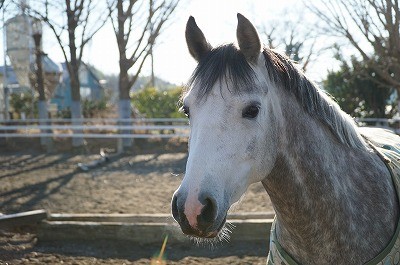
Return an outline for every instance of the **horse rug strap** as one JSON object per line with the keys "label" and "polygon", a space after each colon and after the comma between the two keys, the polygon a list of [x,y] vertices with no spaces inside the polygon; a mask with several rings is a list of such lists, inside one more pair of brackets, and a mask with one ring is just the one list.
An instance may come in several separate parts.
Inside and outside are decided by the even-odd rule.
{"label": "horse rug strap", "polygon": [[[400,150],[399,146],[393,145],[387,145],[374,142],[373,143],[367,139],[367,141],[371,147],[375,150],[385,163],[392,177],[399,199],[400,197]],[[387,264],[400,264],[400,220],[397,226],[396,231],[393,237],[385,249],[376,257],[366,263],[366,265]],[[291,257],[283,248],[279,243],[276,236],[275,221],[274,221],[271,228],[270,239],[270,249],[267,261],[267,265],[272,265],[276,264],[281,265],[301,265]]]}

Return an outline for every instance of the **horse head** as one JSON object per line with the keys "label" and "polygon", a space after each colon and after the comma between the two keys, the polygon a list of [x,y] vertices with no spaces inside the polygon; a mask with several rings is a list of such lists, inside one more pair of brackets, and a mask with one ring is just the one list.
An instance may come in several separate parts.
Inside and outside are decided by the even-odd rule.
{"label": "horse head", "polygon": [[237,40],[239,45],[229,44],[213,48],[197,25],[193,17],[189,18],[186,28],[186,39],[190,53],[199,64],[190,79],[188,92],[184,95],[182,109],[189,118],[191,130],[189,141],[189,154],[184,179],[172,198],[172,213],[184,233],[193,236],[205,238],[212,238],[217,236],[224,226],[229,208],[240,199],[250,184],[263,180],[271,171],[275,163],[279,141],[280,108],[276,90],[265,70],[265,61],[259,36],[254,26],[242,15],[238,13]]}

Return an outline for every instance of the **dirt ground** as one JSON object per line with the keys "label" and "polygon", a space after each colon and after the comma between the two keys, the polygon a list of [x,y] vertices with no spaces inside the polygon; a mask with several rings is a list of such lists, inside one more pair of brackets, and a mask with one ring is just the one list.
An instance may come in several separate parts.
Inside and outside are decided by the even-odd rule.
{"label": "dirt ground", "polygon": [[[45,209],[53,213],[169,213],[172,194],[179,185],[182,178],[187,157],[186,153],[157,153],[117,156],[105,164],[86,172],[79,170],[76,164],[89,162],[98,157],[97,155],[46,154],[20,151],[16,153],[0,153],[0,213],[6,214],[39,209]],[[125,243],[103,242],[90,246],[66,243],[59,245],[40,244],[34,234],[0,232],[0,264],[150,264],[150,259],[161,246],[132,246]],[[225,244],[214,250],[194,246],[180,247],[168,246],[166,251],[168,260],[166,264],[265,264],[267,242],[256,242],[253,244]],[[261,184],[253,184],[239,204],[234,207],[234,212],[259,212],[272,211],[271,203]]]}

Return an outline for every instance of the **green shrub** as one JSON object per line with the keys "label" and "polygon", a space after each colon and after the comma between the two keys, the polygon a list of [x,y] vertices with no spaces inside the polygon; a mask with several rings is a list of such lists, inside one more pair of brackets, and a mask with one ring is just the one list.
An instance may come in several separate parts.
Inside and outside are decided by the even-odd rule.
{"label": "green shrub", "polygon": [[105,99],[103,100],[93,100],[83,99],[81,103],[82,104],[82,108],[83,116],[86,118],[92,118],[101,116],[102,112],[106,111],[107,109],[107,103]]}
{"label": "green shrub", "polygon": [[181,95],[182,89],[181,87],[177,87],[172,89],[162,91],[157,89],[153,87],[148,87],[136,92],[131,95],[133,105],[144,117],[149,118],[183,118],[185,117],[183,113],[179,112],[178,102]]}
{"label": "green shrub", "polygon": [[57,112],[57,118],[68,119],[72,118],[71,117],[71,111],[69,107],[65,108],[67,109],[63,109]]}
{"label": "green shrub", "polygon": [[22,93],[12,93],[10,96],[10,105],[16,113],[21,113],[23,112],[27,114],[31,113],[33,109],[33,113],[36,114],[37,112],[37,98],[33,98],[32,94],[28,92],[24,92]]}

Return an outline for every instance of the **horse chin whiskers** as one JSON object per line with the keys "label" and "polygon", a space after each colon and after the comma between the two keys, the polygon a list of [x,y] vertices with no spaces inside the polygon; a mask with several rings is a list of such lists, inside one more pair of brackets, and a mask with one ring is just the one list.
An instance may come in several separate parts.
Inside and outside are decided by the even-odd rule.
{"label": "horse chin whiskers", "polygon": [[235,227],[232,223],[226,222],[222,228],[217,234],[216,236],[211,238],[203,237],[189,236],[189,239],[193,242],[198,246],[204,247],[208,247],[211,249],[215,249],[221,246],[225,243],[229,243],[230,241],[230,235]]}

